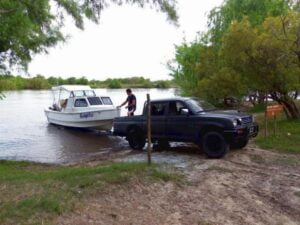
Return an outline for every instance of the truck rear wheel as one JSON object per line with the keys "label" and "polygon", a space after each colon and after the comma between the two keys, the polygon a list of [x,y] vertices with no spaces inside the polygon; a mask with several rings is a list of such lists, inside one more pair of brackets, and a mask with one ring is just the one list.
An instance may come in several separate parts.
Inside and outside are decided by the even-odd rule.
{"label": "truck rear wheel", "polygon": [[134,128],[133,128],[128,131],[127,139],[130,147],[135,150],[142,150],[144,148],[146,141],[146,140],[143,134],[138,129]]}
{"label": "truck rear wheel", "polygon": [[218,132],[208,132],[204,134],[201,141],[201,146],[205,154],[210,158],[221,158],[227,153],[229,146],[225,139],[223,135]]}
{"label": "truck rear wheel", "polygon": [[153,144],[153,150],[159,151],[168,150],[170,148],[170,144],[168,140],[166,139],[160,139],[158,140],[157,141],[157,142]]}

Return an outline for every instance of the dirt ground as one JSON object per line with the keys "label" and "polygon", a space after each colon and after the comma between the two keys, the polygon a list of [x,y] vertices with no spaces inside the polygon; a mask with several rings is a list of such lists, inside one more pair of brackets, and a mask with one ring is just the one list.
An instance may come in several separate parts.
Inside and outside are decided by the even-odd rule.
{"label": "dirt ground", "polygon": [[[95,195],[84,201],[78,209],[71,213],[62,215],[55,223],[60,224],[70,224],[74,225],[91,224],[116,225],[213,225],[221,224],[240,225],[252,224],[273,225],[300,224],[300,155],[287,155],[260,149],[250,145],[246,149],[229,152],[224,159],[216,160],[207,160],[203,154],[199,154],[197,150],[192,148],[174,148],[170,151],[158,152],[153,155],[155,161],[159,163],[166,161],[171,164],[167,168],[184,175],[184,181],[181,185],[172,182],[162,183],[157,183],[149,185],[138,181],[133,181],[124,186],[116,186]],[[145,154],[136,153],[125,156],[121,160],[138,160],[146,158]]]}

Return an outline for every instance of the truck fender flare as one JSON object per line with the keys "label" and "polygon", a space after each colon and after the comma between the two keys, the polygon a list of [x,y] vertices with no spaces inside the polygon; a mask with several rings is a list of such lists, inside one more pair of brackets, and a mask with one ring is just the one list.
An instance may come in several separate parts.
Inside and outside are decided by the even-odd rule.
{"label": "truck fender flare", "polygon": [[197,139],[200,141],[199,139],[201,139],[205,133],[212,131],[220,132],[222,135],[223,133],[224,128],[218,124],[209,124],[211,125],[206,125],[202,127],[199,131],[197,135]]}
{"label": "truck fender flare", "polygon": [[141,131],[141,128],[139,126],[135,125],[129,125],[126,130],[127,134],[130,130],[135,129],[139,131]]}

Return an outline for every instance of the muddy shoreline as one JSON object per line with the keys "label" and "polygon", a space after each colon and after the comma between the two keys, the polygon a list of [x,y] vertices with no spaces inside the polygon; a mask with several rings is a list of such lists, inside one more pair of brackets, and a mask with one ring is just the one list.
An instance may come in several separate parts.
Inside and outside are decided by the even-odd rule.
{"label": "muddy shoreline", "polygon": [[[199,224],[203,225],[230,224],[242,225],[247,224],[273,224],[300,224],[300,155],[283,154],[272,151],[260,149],[251,144],[246,149],[231,151],[223,159],[215,160],[209,160],[195,148],[190,146],[175,147],[168,151],[153,152],[153,162],[160,164],[167,164],[166,169],[185,176],[185,184],[179,185],[171,182],[147,185],[138,181],[131,181],[127,186],[115,186],[85,200],[81,206],[73,212],[59,217],[55,223],[60,224],[120,224],[124,225],[139,224],[159,225],[164,224],[180,224],[184,225]],[[146,161],[146,153],[126,150],[106,159],[105,157],[82,163],[95,164],[119,161]]]}

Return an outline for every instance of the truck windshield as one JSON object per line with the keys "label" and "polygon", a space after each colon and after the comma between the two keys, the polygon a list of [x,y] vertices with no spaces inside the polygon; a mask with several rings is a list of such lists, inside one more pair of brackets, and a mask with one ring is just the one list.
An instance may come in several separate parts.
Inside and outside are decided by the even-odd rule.
{"label": "truck windshield", "polygon": [[192,111],[196,113],[200,112],[213,111],[217,109],[214,106],[207,102],[202,100],[197,100],[191,99],[193,100],[188,100],[187,103]]}

